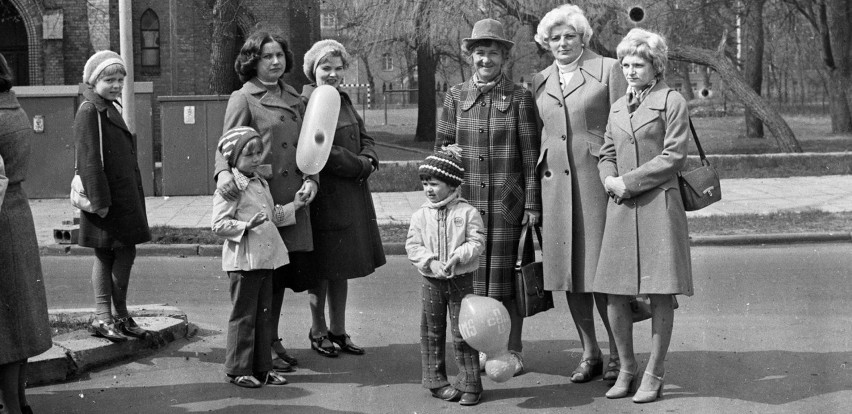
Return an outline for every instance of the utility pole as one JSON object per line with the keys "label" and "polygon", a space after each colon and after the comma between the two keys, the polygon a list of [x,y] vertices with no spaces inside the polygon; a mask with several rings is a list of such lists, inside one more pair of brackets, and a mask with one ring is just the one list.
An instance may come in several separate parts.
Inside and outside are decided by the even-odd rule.
{"label": "utility pole", "polygon": [[119,20],[120,42],[120,54],[125,63],[126,76],[122,96],[123,118],[131,133],[135,133],[135,102],[134,71],[133,39],[132,34],[132,11],[131,0],[119,0]]}

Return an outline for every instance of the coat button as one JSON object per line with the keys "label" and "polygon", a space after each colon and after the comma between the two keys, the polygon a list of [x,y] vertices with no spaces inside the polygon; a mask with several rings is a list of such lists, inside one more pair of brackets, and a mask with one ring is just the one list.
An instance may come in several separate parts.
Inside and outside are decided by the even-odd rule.
{"label": "coat button", "polygon": [[485,216],[486,215],[486,211],[485,210],[481,210],[479,211],[482,216]]}
{"label": "coat button", "polygon": [[478,160],[480,161],[484,161],[484,156],[480,155],[479,157],[478,155]]}
{"label": "coat button", "polygon": [[570,171],[567,169],[565,171],[564,169],[564,173],[567,175],[570,175]]}
{"label": "coat button", "polygon": [[281,145],[282,148],[286,149],[288,147],[288,143],[287,142],[283,142]]}
{"label": "coat button", "polygon": [[281,121],[286,121],[288,118],[286,116],[282,115],[280,118]]}
{"label": "coat button", "polygon": [[552,174],[551,171],[550,172],[549,170],[545,172],[544,175],[546,177],[551,177]]}
{"label": "coat button", "polygon": [[561,140],[565,141],[566,139],[567,141],[567,137],[566,135],[562,135],[561,138]]}
{"label": "coat button", "polygon": [[486,187],[486,183],[485,182],[481,182],[480,186],[482,187],[480,188],[484,188]]}
{"label": "coat button", "polygon": [[558,107],[562,107],[563,106],[561,102],[557,102]]}
{"label": "coat button", "polygon": [[281,174],[282,176],[287,177],[289,173],[286,169],[281,172]]}
{"label": "coat button", "polygon": [[484,133],[485,132],[484,128],[480,128],[479,131],[480,133]]}
{"label": "coat button", "polygon": [[482,107],[486,106],[486,104],[483,100],[483,102],[481,102],[481,106],[484,106]]}

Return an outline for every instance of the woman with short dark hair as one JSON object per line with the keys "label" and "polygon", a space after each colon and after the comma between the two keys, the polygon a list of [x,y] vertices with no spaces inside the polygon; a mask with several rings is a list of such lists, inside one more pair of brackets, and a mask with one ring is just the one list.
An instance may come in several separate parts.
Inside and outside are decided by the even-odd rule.
{"label": "woman with short dark hair", "polygon": [[[278,34],[261,31],[251,35],[244,43],[235,62],[235,70],[244,85],[232,93],[225,112],[223,132],[239,126],[250,126],[259,132],[263,145],[262,162],[256,172],[268,181],[270,191],[276,204],[285,204],[292,201],[297,192],[301,192],[308,204],[313,200],[318,190],[318,175],[302,175],[296,164],[296,149],[303,119],[305,107],[297,91],[283,81],[282,76],[291,70],[294,64],[293,55],[286,40]],[[290,263],[275,270],[273,274],[273,300],[268,321],[272,339],[273,368],[282,372],[291,371],[298,361],[287,353],[278,335],[278,327],[285,287],[297,291],[303,291],[312,286],[294,284],[295,276],[305,268],[307,258],[306,253],[313,250],[309,206],[296,212],[296,225],[277,228],[289,252]],[[239,198],[239,190],[224,158],[217,150],[215,173],[217,180],[217,190],[228,200]],[[303,281],[309,278],[298,278]]]}

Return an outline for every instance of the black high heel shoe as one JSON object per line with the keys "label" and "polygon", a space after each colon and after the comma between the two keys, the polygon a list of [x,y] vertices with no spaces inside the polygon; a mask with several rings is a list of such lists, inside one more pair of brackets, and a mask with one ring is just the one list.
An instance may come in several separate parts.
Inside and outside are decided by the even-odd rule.
{"label": "black high heel shoe", "polygon": [[275,343],[276,341],[280,345],[282,341],[282,338],[278,338],[273,341],[273,345],[272,347],[273,351],[278,357],[289,365],[294,367],[298,365],[297,359],[289,354],[286,349],[281,346],[282,351],[280,352],[276,350]]}
{"label": "black high heel shoe", "polygon": [[357,346],[351,341],[351,337],[347,334],[336,335],[329,331],[328,334],[328,339],[333,343],[340,347],[341,351],[356,355],[361,355],[365,354],[365,350],[361,347]]}
{"label": "black high heel shoe", "polygon": [[[328,336],[313,337],[310,332],[308,336],[311,346],[311,348],[316,351],[321,355],[328,357],[337,357],[338,353],[336,348],[333,343]],[[332,344],[329,346],[322,346],[327,341]]]}

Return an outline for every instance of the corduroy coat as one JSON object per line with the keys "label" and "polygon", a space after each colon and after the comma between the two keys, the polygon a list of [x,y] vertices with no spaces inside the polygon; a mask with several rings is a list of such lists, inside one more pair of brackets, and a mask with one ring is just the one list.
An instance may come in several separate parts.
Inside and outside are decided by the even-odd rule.
{"label": "corduroy coat", "polygon": [[[228,102],[224,118],[223,133],[232,128],[240,126],[249,126],[257,130],[264,145],[263,160],[259,173],[264,170],[271,171],[271,175],[260,174],[268,181],[270,192],[275,203],[285,205],[293,201],[296,193],[302,187],[305,177],[298,169],[296,162],[296,150],[305,110],[305,106],[296,90],[279,79],[280,95],[269,93],[265,86],[255,77],[243,84],[242,88],[233,92]],[[297,210],[295,225],[277,228],[289,252],[298,252],[311,251],[314,247],[311,233],[310,206]],[[215,156],[215,168],[214,177],[220,172],[229,169],[227,162],[217,149]],[[309,178],[319,181],[318,175],[309,176]]]}
{"label": "corduroy coat", "polygon": [[560,83],[559,70],[555,62],[533,78],[533,88],[541,136],[541,150],[536,169],[542,188],[542,204],[544,288],[548,290],[578,292],[592,292],[606,217],[607,195],[599,179],[597,164],[611,104],[624,94],[627,84],[618,63],[615,59],[601,57],[586,48],[578,60],[578,67],[564,91]]}
{"label": "corduroy coat", "polygon": [[540,183],[535,174],[535,165],[539,155],[539,139],[534,105],[530,92],[502,75],[493,89],[483,94],[476,87],[472,78],[465,82],[454,86],[446,93],[442,113],[437,126],[436,149],[455,143],[461,147],[465,178],[460,192],[482,215],[486,233],[486,250],[480,257],[480,266],[474,273],[474,290],[476,294],[501,299],[511,299],[514,293],[513,275],[524,210],[541,211]]}
{"label": "corduroy coat", "polygon": [[0,365],[20,361],[41,354],[52,346],[44,283],[33,219],[27,196],[21,185],[26,176],[30,152],[30,145],[33,135],[29,118],[20,106],[13,91],[0,93],[0,156],[3,160],[8,181],[4,200],[0,208],[0,275]]}
{"label": "corduroy coat", "polygon": [[621,176],[628,190],[620,205],[613,199],[608,202],[606,223],[594,288],[596,292],[625,295],[650,294],[693,294],[690,252],[686,217],[676,176],[686,163],[689,128],[688,108],[685,99],[662,82],[658,82],[631,115],[628,110],[626,97],[622,97],[612,106],[599,162],[600,179],[603,183],[608,176]]}
{"label": "corduroy coat", "polygon": [[[338,280],[357,278],[371,274],[386,262],[368,179],[374,167],[378,168],[378,157],[374,149],[374,139],[367,134],[362,120],[355,110],[348,95],[341,92],[341,107],[332,147],[328,160],[319,175],[322,184],[316,197],[311,204],[311,220],[313,228],[314,251],[310,254],[311,270],[310,274],[319,279]],[[315,85],[305,85],[302,96],[306,103],[317,86]]]}
{"label": "corduroy coat", "polygon": [[[141,175],[138,164],[136,138],[129,130],[114,103],[106,100],[96,93],[91,86],[82,93],[86,103],[82,104],[76,114],[74,125],[78,174],[93,206],[98,209],[109,207],[108,214],[102,218],[94,213],[80,212],[79,246],[98,248],[109,248],[139,244],[152,240],[148,225]],[[103,164],[101,159],[101,131]]]}

